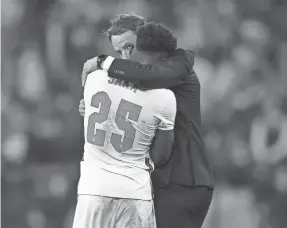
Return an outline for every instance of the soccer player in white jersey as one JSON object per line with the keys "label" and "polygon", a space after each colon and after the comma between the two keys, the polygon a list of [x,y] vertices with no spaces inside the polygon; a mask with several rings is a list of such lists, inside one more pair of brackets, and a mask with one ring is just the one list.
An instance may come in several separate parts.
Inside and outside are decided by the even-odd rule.
{"label": "soccer player in white jersey", "polygon": [[[154,166],[166,162],[170,154],[173,142],[173,129],[176,111],[176,101],[172,91],[164,89],[146,91],[135,84],[110,78],[105,71],[99,70],[87,76],[85,81],[84,98],[86,106],[84,121],[85,131],[85,148],[83,160],[81,164],[81,175],[78,187],[78,199],[73,228],[122,228],[126,227],[135,228],[152,228],[156,226],[152,197],[152,190],[150,174],[153,170]],[[165,57],[177,47],[174,38],[171,33],[160,38],[156,49],[147,47],[142,41],[140,51],[135,51],[134,57],[138,60],[142,59],[146,62],[152,62]],[[132,40],[136,40],[136,34],[131,31],[123,32],[110,37],[113,46],[123,55],[129,56],[132,52],[133,47],[127,44]],[[164,26],[157,27],[165,32]],[[145,25],[139,29],[146,30]],[[104,62],[108,64],[109,60]]]}

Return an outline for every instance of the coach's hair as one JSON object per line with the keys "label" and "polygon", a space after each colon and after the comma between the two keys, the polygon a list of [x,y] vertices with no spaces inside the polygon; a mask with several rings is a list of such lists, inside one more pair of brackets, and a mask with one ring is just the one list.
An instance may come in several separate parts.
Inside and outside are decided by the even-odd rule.
{"label": "coach's hair", "polygon": [[106,36],[108,36],[111,41],[111,35],[119,35],[124,33],[128,31],[132,31],[136,33],[137,33],[139,27],[142,26],[147,23],[145,19],[142,17],[135,14],[118,14],[115,19],[111,20],[110,23],[111,24],[107,31],[104,32]]}
{"label": "coach's hair", "polygon": [[137,37],[137,41],[136,46],[137,50],[141,51],[158,52],[166,52],[170,55],[172,55],[177,47],[177,39],[172,33],[170,29],[161,23],[150,22],[138,28]]}

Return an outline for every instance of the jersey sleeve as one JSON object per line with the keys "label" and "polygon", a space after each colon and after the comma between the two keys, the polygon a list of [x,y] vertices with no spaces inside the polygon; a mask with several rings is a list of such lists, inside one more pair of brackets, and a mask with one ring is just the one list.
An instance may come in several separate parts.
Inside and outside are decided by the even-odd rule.
{"label": "jersey sleeve", "polygon": [[175,119],[176,113],[176,99],[172,91],[167,90],[167,93],[166,93],[162,102],[162,106],[160,110],[160,112],[158,116],[159,122],[158,129],[161,130],[173,130],[174,126]]}

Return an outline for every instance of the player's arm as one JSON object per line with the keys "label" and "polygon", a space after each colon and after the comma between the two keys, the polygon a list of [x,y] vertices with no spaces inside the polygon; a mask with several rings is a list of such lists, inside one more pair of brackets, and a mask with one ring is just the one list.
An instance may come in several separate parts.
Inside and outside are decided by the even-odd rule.
{"label": "player's arm", "polygon": [[174,141],[174,125],[176,113],[176,100],[173,93],[170,90],[170,96],[168,96],[168,99],[165,99],[166,101],[163,105],[161,109],[160,113],[157,117],[159,121],[159,125],[153,142],[150,155],[156,167],[158,167],[164,165],[169,159],[171,154]]}
{"label": "player's arm", "polygon": [[163,165],[168,161],[170,157],[172,152],[172,148],[174,140],[174,131],[172,130],[157,130],[155,139],[154,140],[151,151],[151,158],[155,165],[155,167],[159,167]]}
{"label": "player's arm", "polygon": [[168,58],[161,60],[154,64],[142,64],[134,61],[122,59],[114,59],[113,57],[109,57],[102,63],[103,69],[107,71],[110,77],[113,77],[118,79],[125,80],[137,83],[143,87],[152,89],[159,88],[170,88],[174,86],[182,84],[186,79],[189,75],[191,70],[193,69],[194,61],[194,52],[187,50],[177,49],[174,55]]}

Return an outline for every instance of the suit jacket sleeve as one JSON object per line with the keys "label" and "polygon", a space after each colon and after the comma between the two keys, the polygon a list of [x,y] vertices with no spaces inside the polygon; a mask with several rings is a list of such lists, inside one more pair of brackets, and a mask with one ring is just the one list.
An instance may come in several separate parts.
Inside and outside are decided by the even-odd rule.
{"label": "suit jacket sleeve", "polygon": [[189,76],[194,64],[194,52],[181,49],[177,49],[174,55],[168,58],[163,59],[154,64],[141,64],[135,61],[119,59],[115,59],[111,65],[108,71],[109,76],[111,77],[136,83],[145,88],[151,89],[160,88],[169,88],[178,85],[182,84]]}

